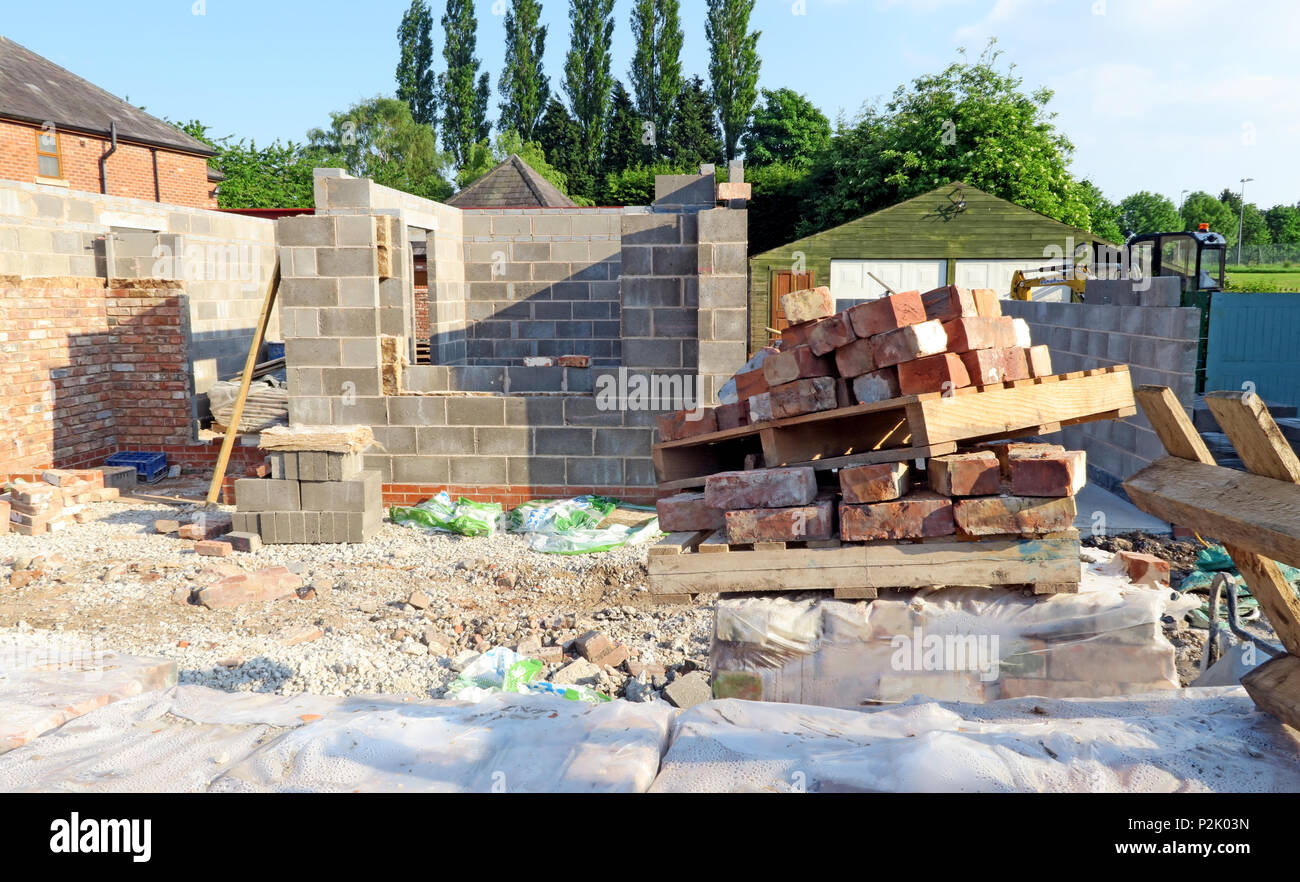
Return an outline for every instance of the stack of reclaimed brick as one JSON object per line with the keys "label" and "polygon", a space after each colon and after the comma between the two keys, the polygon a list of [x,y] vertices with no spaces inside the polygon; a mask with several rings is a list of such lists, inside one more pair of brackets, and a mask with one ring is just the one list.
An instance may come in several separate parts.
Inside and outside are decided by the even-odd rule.
{"label": "stack of reclaimed brick", "polygon": [[97,470],[62,470],[52,469],[26,479],[18,478],[6,483],[4,494],[0,496],[0,534],[9,530],[22,535],[36,536],[59,531],[76,522],[83,522],[87,516],[85,509],[86,505],[118,498],[120,493],[116,487],[105,487],[102,473]]}
{"label": "stack of reclaimed brick", "polygon": [[[669,533],[723,529],[730,545],[782,542],[913,540],[937,537],[1033,536],[1069,530],[1077,513],[1074,498],[1085,482],[1085,454],[1053,445],[995,442],[970,446],[953,455],[933,457],[916,466],[901,462],[845,467],[819,481],[812,467],[774,468],[719,473],[705,479],[705,493],[681,493],[658,502],[660,526]],[[1025,321],[1003,316],[996,292],[947,286],[924,294],[916,291],[894,294],[834,314],[829,288],[795,292],[781,299],[792,325],[783,332],[779,347],[766,350],[760,366],[734,376],[739,401],[700,411],[669,414],[659,420],[660,441],[671,441],[743,426],[898,398],[1049,376],[1052,364],[1047,346],[1033,346]]]}
{"label": "stack of reclaimed brick", "polygon": [[276,545],[297,544],[337,544],[365,542],[376,533],[383,520],[382,477],[378,471],[363,470],[361,451],[341,452],[318,450],[270,451],[271,477],[267,479],[246,478],[235,481],[236,511],[233,520],[234,533],[224,538],[239,550],[254,550],[258,544]]}

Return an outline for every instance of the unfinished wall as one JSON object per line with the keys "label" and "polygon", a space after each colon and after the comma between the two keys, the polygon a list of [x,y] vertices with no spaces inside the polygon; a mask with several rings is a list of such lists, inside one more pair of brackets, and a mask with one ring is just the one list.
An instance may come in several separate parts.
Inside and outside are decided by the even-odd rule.
{"label": "unfinished wall", "polygon": [[[717,377],[727,377],[745,361],[743,260],[737,265],[732,251],[744,248],[744,213],[714,208],[714,201],[606,211],[579,209],[513,214],[465,213],[323,169],[317,179],[318,215],[280,219],[279,241],[286,273],[281,292],[293,424],[369,424],[383,449],[369,452],[366,466],[382,472],[389,502],[417,502],[442,490],[515,504],[529,498],[598,492],[647,501],[655,496],[651,449],[657,413],[684,405],[681,397],[635,406],[621,393],[630,373],[673,373],[711,398]],[[381,259],[381,232],[389,222],[408,232],[399,250],[422,231],[428,243],[433,365],[402,366],[380,349],[410,357],[414,290],[398,250]],[[592,354],[593,367],[526,367],[522,357],[540,354],[544,343],[560,354]],[[738,306],[723,298],[700,309],[701,268],[731,283]],[[701,384],[700,331],[704,327],[719,345],[708,352],[710,372]],[[626,263],[631,259],[649,261],[642,276],[627,276]],[[490,265],[504,257],[506,281],[493,281]],[[732,341],[725,314],[728,309],[740,312]],[[384,292],[405,287],[405,308]],[[380,347],[379,335],[391,335],[393,347]],[[628,316],[649,320],[641,332]],[[585,317],[599,308],[608,318]],[[472,350],[476,340],[493,348]]]}
{"label": "unfinished wall", "polygon": [[[183,281],[189,309],[189,350],[195,399],[194,418],[207,412],[203,394],[218,379],[231,377],[242,369],[275,259],[275,222],[268,220],[181,206],[0,180],[0,274],[33,278],[165,279]],[[267,336],[279,338],[278,318],[274,318]]]}
{"label": "unfinished wall", "polygon": [[100,464],[106,456],[123,449],[148,449],[187,443],[191,437],[189,364],[186,350],[188,311],[185,295],[177,283],[157,282],[109,288],[99,279],[24,279],[0,276],[0,381],[7,393],[0,397],[0,475],[52,467],[77,468]]}
{"label": "unfinished wall", "polygon": [[[1003,302],[1004,313],[1028,320],[1035,343],[1050,346],[1055,372],[1062,373],[1128,363],[1134,385],[1160,385],[1170,387],[1190,414],[1195,388],[1197,349],[1200,333],[1200,310],[1193,308],[1125,305],[1024,302],[1007,300]],[[1118,493],[1122,481],[1163,455],[1165,450],[1141,411],[1136,416],[1123,420],[1092,423],[1066,428],[1059,435],[1059,442],[1088,452],[1089,480]]]}

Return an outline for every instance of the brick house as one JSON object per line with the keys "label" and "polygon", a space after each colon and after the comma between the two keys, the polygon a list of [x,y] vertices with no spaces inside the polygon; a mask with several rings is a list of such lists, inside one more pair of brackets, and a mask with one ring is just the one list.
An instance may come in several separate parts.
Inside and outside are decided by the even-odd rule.
{"label": "brick house", "polygon": [[217,208],[216,187],[220,175],[209,170],[207,160],[215,152],[204,143],[0,35],[0,178],[197,208]]}

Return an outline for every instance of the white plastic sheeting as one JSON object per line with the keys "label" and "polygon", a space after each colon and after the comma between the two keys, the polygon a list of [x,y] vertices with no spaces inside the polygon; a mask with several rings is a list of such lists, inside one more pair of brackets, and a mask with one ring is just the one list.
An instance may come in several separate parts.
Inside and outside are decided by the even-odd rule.
{"label": "white plastic sheeting", "polygon": [[736,792],[740,791],[815,792],[1300,792],[1300,738],[1256,709],[1241,688],[1178,691],[1168,695],[1092,700],[1024,699],[981,705],[921,701],[863,712],[723,699],[694,707],[677,719],[671,744],[651,792]]}

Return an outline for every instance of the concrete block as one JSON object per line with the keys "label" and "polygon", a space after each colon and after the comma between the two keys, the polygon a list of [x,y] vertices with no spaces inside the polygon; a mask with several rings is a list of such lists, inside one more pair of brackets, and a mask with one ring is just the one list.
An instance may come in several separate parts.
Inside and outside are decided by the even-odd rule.
{"label": "concrete block", "polygon": [[347,480],[302,482],[301,487],[302,508],[307,511],[324,512],[364,512],[382,510],[382,480],[378,471],[364,471],[358,476]]}
{"label": "concrete block", "polygon": [[238,511],[244,512],[279,512],[300,510],[301,504],[298,481],[289,480],[258,479],[238,479],[235,483],[235,492]]}

